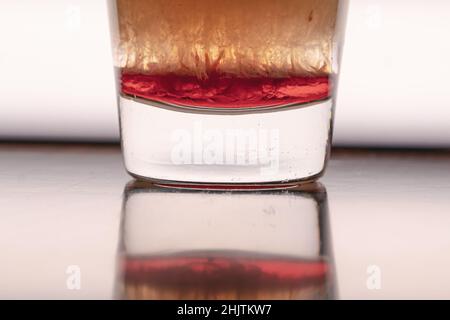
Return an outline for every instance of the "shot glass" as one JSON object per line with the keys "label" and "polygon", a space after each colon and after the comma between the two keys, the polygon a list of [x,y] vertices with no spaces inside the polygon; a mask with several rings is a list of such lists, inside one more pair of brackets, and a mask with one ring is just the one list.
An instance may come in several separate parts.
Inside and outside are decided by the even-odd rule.
{"label": "shot glass", "polygon": [[324,172],[330,149],[337,80],[347,1],[342,0],[110,0],[111,24],[115,64],[117,76],[121,139],[126,170],[133,176],[167,186],[227,188],[282,187],[317,180]]}

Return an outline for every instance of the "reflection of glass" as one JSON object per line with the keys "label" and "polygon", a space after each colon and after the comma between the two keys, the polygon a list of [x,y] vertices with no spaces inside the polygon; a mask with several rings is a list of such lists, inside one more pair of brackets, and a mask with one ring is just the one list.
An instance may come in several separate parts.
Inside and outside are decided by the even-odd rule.
{"label": "reflection of glass", "polygon": [[121,297],[127,299],[325,299],[334,297],[334,286],[333,267],[328,242],[326,193],[323,187],[315,184],[283,192],[271,191],[254,193],[250,192],[239,193],[186,191],[156,188],[144,183],[136,182],[127,186],[125,193],[121,259],[122,275]]}
{"label": "reflection of glass", "polygon": [[120,73],[120,111],[122,140],[126,165],[129,172],[136,176],[169,183],[196,183],[241,184],[284,183],[316,179],[323,172],[329,145],[343,17],[345,0],[137,0],[111,1],[117,28],[113,29],[117,66]]}

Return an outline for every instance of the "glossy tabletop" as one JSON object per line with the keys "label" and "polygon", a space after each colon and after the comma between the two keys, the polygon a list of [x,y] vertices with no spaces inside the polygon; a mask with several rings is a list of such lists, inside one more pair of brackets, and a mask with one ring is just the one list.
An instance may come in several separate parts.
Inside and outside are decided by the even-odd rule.
{"label": "glossy tabletop", "polygon": [[[124,241],[134,241],[132,235],[124,236],[124,213],[132,188],[126,187],[133,179],[125,173],[119,147],[115,145],[11,144],[0,144],[0,298],[101,299],[123,298],[124,277],[121,259]],[[450,151],[398,151],[337,149],[333,151],[326,175],[320,181],[322,194],[326,194],[327,238],[327,254],[333,275],[331,279],[333,292],[329,297],[341,299],[450,298],[450,174]],[[189,235],[187,242],[198,247],[209,241],[207,235],[195,242],[196,233],[189,230],[189,221],[197,219],[203,193],[189,193],[188,197],[193,206],[182,205],[187,197],[181,190],[170,194],[153,190],[143,202],[133,204],[134,211],[148,208],[157,211],[169,206],[180,213],[179,220],[176,213],[170,221],[163,216],[152,220],[152,225],[137,222],[131,229],[141,233],[140,247],[133,245],[138,252],[141,248],[152,249],[162,241],[173,246],[180,245],[174,236],[168,240],[165,236],[179,230]],[[261,198],[260,194],[250,192],[246,194],[214,193],[214,204],[225,203],[218,212],[213,204],[205,214],[211,214],[208,226],[216,224],[224,238],[241,237],[233,243],[240,246],[248,241],[258,248],[259,239],[241,225],[255,226],[249,219],[259,220],[258,215],[248,216],[240,222],[239,210],[242,206],[233,206],[234,201],[245,203],[250,211],[257,207],[258,199],[264,199],[262,210],[269,214],[277,214],[275,208],[283,208],[283,201],[292,201],[281,193]],[[265,247],[283,251],[286,247],[306,248],[307,226],[297,220],[300,235],[292,232],[292,242],[287,233],[272,233]],[[75,286],[70,286],[75,273],[78,277]],[[234,226],[229,230],[221,227],[221,223]]]}

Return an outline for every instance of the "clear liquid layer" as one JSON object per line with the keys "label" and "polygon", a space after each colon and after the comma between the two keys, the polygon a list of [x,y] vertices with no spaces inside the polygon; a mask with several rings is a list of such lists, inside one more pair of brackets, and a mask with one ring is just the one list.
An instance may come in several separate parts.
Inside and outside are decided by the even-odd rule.
{"label": "clear liquid layer", "polygon": [[331,99],[307,105],[262,110],[257,112],[242,112],[238,110],[213,112],[209,109],[205,111],[186,110],[176,107],[172,108],[145,100],[138,100],[128,97],[121,97],[120,102],[121,132],[125,163],[129,172],[136,176],[164,182],[177,182],[229,184],[251,184],[274,183],[312,179],[321,174],[325,166],[329,143],[333,103]]}

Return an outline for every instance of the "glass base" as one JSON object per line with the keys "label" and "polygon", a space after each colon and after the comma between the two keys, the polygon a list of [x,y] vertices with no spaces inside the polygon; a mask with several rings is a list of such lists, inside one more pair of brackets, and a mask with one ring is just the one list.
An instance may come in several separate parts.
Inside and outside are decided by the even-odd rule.
{"label": "glass base", "polygon": [[120,100],[121,135],[126,170],[135,177],[153,181],[163,186],[168,186],[185,188],[242,189],[259,187],[282,188],[317,179],[323,173],[329,149],[333,103],[331,99],[308,104],[272,108],[228,110],[217,108],[206,110],[172,106],[155,102],[122,96]]}

